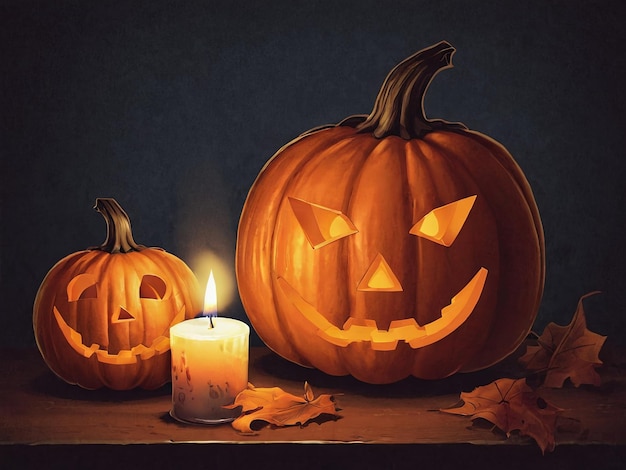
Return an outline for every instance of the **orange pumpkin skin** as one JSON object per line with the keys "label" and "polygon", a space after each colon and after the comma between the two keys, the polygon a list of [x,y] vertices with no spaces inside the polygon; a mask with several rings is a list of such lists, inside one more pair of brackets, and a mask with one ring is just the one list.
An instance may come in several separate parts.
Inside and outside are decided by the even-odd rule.
{"label": "orange pumpkin skin", "polygon": [[[349,375],[368,383],[392,383],[411,375],[426,379],[438,379],[459,372],[481,369],[494,364],[514,351],[527,335],[535,319],[543,290],[545,268],[543,232],[538,211],[527,179],[506,149],[490,138],[448,123],[424,122],[434,125],[420,136],[400,136],[363,127],[363,119],[353,117],[336,126],[310,131],[279,150],[261,171],[247,197],[239,224],[236,259],[237,279],[242,302],[256,332],[271,349],[288,360],[335,375]],[[468,318],[452,332],[430,344],[416,348],[401,339],[387,350],[375,350],[368,339],[337,345],[319,326],[327,323],[314,314],[304,314],[288,291],[296,292],[303,301],[324,316],[331,328],[347,329],[346,319],[358,326],[374,324],[378,334],[385,335],[392,322],[413,318],[422,327],[436,321],[454,296],[481,267],[488,273],[479,299]],[[472,195],[477,198],[454,243],[444,246],[408,232],[414,224],[431,210]],[[347,217],[358,231],[313,249],[294,211],[293,199],[333,209]],[[382,255],[402,286],[402,291],[377,292],[358,290],[365,272],[377,255]],[[450,48],[446,42],[433,47]]]}
{"label": "orange pumpkin skin", "polygon": [[33,309],[33,326],[38,347],[46,363],[54,373],[67,382],[88,389],[108,388],[118,390],[127,390],[135,388],[155,389],[171,381],[169,334],[169,327],[201,311],[201,295],[195,275],[182,260],[158,248],[148,248],[133,244],[137,248],[125,252],[120,250],[92,249],[74,253],[62,259],[49,271],[38,290]]}

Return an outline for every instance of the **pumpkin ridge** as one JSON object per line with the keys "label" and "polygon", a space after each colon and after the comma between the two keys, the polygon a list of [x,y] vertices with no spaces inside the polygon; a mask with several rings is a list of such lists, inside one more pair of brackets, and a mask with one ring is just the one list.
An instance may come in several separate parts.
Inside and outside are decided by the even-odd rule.
{"label": "pumpkin ridge", "polygon": [[[292,171],[291,176],[282,188],[280,199],[282,202],[275,218],[271,223],[274,228],[281,216],[282,210],[291,211],[287,206],[284,210],[282,207],[286,200],[286,195],[293,193],[294,189],[307,180],[301,174],[310,174],[313,168],[320,168],[324,160],[332,159],[334,154],[345,149],[358,148],[350,157],[350,167],[357,167],[363,162],[351,163],[354,158],[364,159],[361,155],[364,151],[355,143],[363,140],[362,136],[355,134],[351,131],[350,133],[341,132],[331,141],[322,140],[317,147],[305,156],[299,156],[300,162],[297,167]],[[276,306],[276,318],[277,324],[285,336],[290,336],[290,323],[288,318],[281,308]],[[302,345],[300,341],[288,340],[301,358],[307,357],[302,351],[306,351],[307,347]],[[274,266],[271,274],[272,296],[277,296],[276,291],[280,292],[280,287],[277,282]],[[275,258],[277,251],[277,235],[275,230],[271,237],[273,258]],[[349,215],[349,199],[344,198],[343,207],[333,207]],[[381,142],[373,139],[371,143],[375,146]],[[304,360],[296,362],[310,365],[310,362]],[[290,158],[291,154],[283,154],[281,158]],[[310,134],[307,138],[315,138],[316,134]],[[358,173],[357,169],[352,173]],[[318,133],[316,137],[321,137]],[[333,356],[337,357],[336,352]],[[349,179],[354,177],[350,175]]]}
{"label": "pumpkin ridge", "polygon": [[[471,224],[478,214],[483,214],[484,219],[480,224],[483,228],[482,234],[488,234],[492,231],[487,229],[488,225],[497,226],[497,219],[481,183],[476,178],[472,166],[466,163],[463,152],[456,152],[445,138],[451,134],[458,135],[463,133],[439,131],[431,133],[422,140],[417,141],[420,146],[428,148],[432,156],[427,167],[436,173],[444,161],[447,168],[443,172],[451,178],[450,186],[446,192],[439,193],[443,203],[476,194],[477,205],[467,223]],[[488,301],[490,293],[486,290],[482,296],[473,317],[468,324],[480,317],[483,327],[475,332],[471,343],[465,344],[462,349],[457,348],[457,344],[446,340],[433,344],[431,353],[445,357],[439,365],[442,371],[446,370],[446,377],[463,369],[459,363],[475,355],[479,351],[489,347],[488,343],[497,314],[497,310],[481,308],[481,305]],[[472,267],[468,272],[481,266],[488,268],[490,280],[488,286],[498,282],[501,262],[499,254],[490,261],[494,264],[486,264],[484,256],[471,255],[474,251],[471,246],[480,246],[481,242],[500,250],[500,242],[498,237],[488,240],[472,238],[468,243],[464,238],[475,233],[466,226],[452,246],[447,250],[445,259],[450,264],[446,271],[452,276],[448,283],[456,277],[453,260],[455,251],[460,249],[459,244],[469,245],[466,250],[467,264]],[[441,189],[442,184],[436,184],[437,178],[432,174],[428,179],[435,182],[435,187]],[[418,375],[427,375],[423,369]],[[461,331],[469,326],[460,326]],[[482,209],[477,213],[478,206]]]}
{"label": "pumpkin ridge", "polygon": [[[366,172],[371,173],[370,166],[380,165],[379,161],[394,159],[393,164],[402,171],[406,169],[405,160],[396,149],[405,145],[405,141],[393,136],[386,139],[376,139],[377,143],[366,151],[366,156],[360,164],[358,171],[353,180],[350,193],[350,203],[348,213],[359,230],[358,213],[365,219],[370,219],[370,214],[363,215],[363,206],[371,196],[373,189],[370,182],[365,180]],[[372,318],[371,312],[363,312],[364,307],[359,307],[359,303],[363,302],[367,294],[354,292],[349,289],[355,289],[370,262],[377,253],[368,253],[368,258],[356,265],[356,253],[361,254],[365,246],[355,246],[356,240],[348,242],[352,252],[346,258],[347,272],[352,273],[357,277],[347,280],[348,284],[350,303],[350,315],[359,318]],[[388,212],[397,212],[401,216],[396,219],[404,220],[404,212],[409,204],[405,197],[398,200],[394,198],[393,202],[402,204],[402,207],[388,207]],[[406,177],[398,183],[403,187],[398,192],[406,194]],[[390,311],[380,313],[390,321],[399,318],[390,318],[394,314]],[[381,172],[377,179],[384,182],[388,181]],[[413,314],[414,309],[411,308],[399,315]],[[389,253],[382,253],[389,262]],[[386,328],[386,324],[378,324],[379,328]],[[372,237],[367,236],[368,243],[372,243]],[[393,162],[389,162],[384,168],[389,168]],[[376,207],[383,202],[379,201],[373,205]],[[405,233],[408,234],[410,227],[406,227]],[[361,231],[367,225],[362,223]],[[390,229],[385,227],[381,232]],[[379,246],[375,251],[381,250]]]}
{"label": "pumpkin ridge", "polygon": [[[329,143],[319,138],[322,131],[307,135],[303,135],[282,147],[266,163],[261,170],[250,190],[242,211],[242,215],[250,213],[251,221],[261,217],[272,231],[264,235],[263,240],[257,237],[250,243],[242,244],[241,240],[246,238],[252,224],[242,216],[238,229],[238,241],[236,252],[237,263],[236,268],[236,275],[240,286],[245,272],[252,268],[247,265],[251,260],[247,253],[254,251],[259,244],[269,245],[267,257],[269,268],[267,273],[261,274],[261,278],[266,277],[266,284],[268,288],[266,295],[272,296],[267,301],[269,305],[276,305],[275,266],[276,251],[275,244],[276,231],[275,226],[281,205],[276,206],[276,211],[269,211],[266,206],[257,207],[263,203],[263,199],[255,198],[259,186],[264,184],[270,172],[273,176],[275,166],[286,159],[298,159],[293,171],[297,171],[321,149]],[[271,343],[270,348],[293,361],[306,366],[310,366],[304,356],[294,348],[291,340],[287,341],[286,333],[281,331],[281,321],[278,309],[274,307],[274,313],[269,315],[265,329],[258,326],[256,330],[260,337],[267,343]],[[249,306],[246,310],[248,316],[254,324],[257,315],[262,315],[266,312],[258,311],[254,306],[259,302],[256,292],[251,292],[249,296],[240,289],[240,295],[243,304]],[[310,145],[306,149],[305,155],[292,155],[297,144],[304,145]],[[342,132],[334,138],[333,142],[340,142],[348,133]],[[276,342],[267,341],[266,337],[272,337],[277,334],[283,339]],[[281,199],[285,194],[287,182],[280,189]],[[274,186],[280,182],[273,181]],[[329,135],[334,136],[334,132]]]}
{"label": "pumpkin ridge", "polygon": [[[464,243],[464,238],[473,235],[473,231],[465,227],[453,245],[444,248],[429,240],[418,238],[415,243],[418,248],[418,255],[415,259],[418,275],[414,276],[417,289],[415,316],[419,324],[431,323],[441,317],[441,310],[447,306],[459,287],[460,279],[470,275],[480,268],[488,268],[484,261],[470,249],[464,250],[458,243]],[[460,171],[455,156],[450,154],[445,148],[433,145],[426,139],[415,139],[406,143],[404,154],[408,163],[407,178],[410,182],[411,198],[420,203],[419,207],[415,207],[411,219],[413,224],[433,209],[470,195],[477,195],[479,199],[483,198],[482,192],[470,173]],[[476,343],[464,344],[462,351],[457,348],[458,341],[453,340],[452,336],[415,351],[411,370],[413,375],[426,378],[434,375],[449,376],[458,371],[460,362],[483,344]],[[475,308],[467,322],[476,322],[479,317],[485,318],[484,309]],[[423,358],[438,357],[436,365]],[[492,281],[494,273],[489,269],[488,282]],[[469,327],[461,325],[459,332]],[[459,264],[460,255],[463,261]],[[459,255],[459,250],[465,254]],[[481,298],[486,295],[483,291]]]}
{"label": "pumpkin ridge", "polygon": [[[67,281],[72,279],[81,273],[90,272],[101,272],[102,268],[106,269],[107,259],[106,253],[93,251],[85,251],[83,256],[77,257],[76,262],[72,264]],[[108,331],[106,336],[107,340],[106,344],[100,341],[99,338],[94,338],[89,327],[92,320],[88,314],[80,315],[77,308],[70,308],[68,312],[60,312],[62,316],[73,315],[67,323],[78,332],[82,335],[85,343],[89,342],[88,345],[95,343],[99,344],[101,348],[108,347]],[[99,278],[96,282],[98,296],[103,296],[103,284]],[[100,319],[102,323],[106,324],[106,320],[97,315],[97,319]]]}
{"label": "pumpkin ridge", "polygon": [[[481,151],[472,151],[466,144],[463,152],[455,146],[451,146],[446,149],[456,155],[465,172],[476,175],[475,167],[470,164],[468,158],[472,153],[481,154],[480,159],[485,167],[489,164],[496,165],[502,175],[505,175],[509,182],[504,187],[513,188],[517,196],[521,196],[523,203],[519,202],[516,211],[523,210],[528,224],[532,226],[535,237],[534,241],[538,256],[534,263],[537,269],[531,271],[540,273],[533,282],[531,291],[536,291],[537,295],[532,304],[527,307],[527,312],[537,312],[543,288],[544,265],[542,251],[542,229],[535,225],[535,218],[532,207],[536,207],[534,200],[529,201],[523,189],[518,183],[518,174],[522,174],[518,165],[508,165],[503,163],[513,158],[507,151],[498,153],[500,145],[496,141],[492,140],[497,146],[485,146],[477,136],[483,135],[474,131],[472,138],[468,139],[468,143]],[[489,330],[488,342],[497,337],[501,337],[500,331],[519,331],[516,327],[502,328],[505,323],[510,327],[510,321],[506,314],[506,308],[502,308],[503,303],[510,303],[511,293],[504,294],[500,287],[494,321],[489,323]],[[505,357],[512,353],[523,340],[531,329],[535,314],[529,316],[523,332],[519,334],[507,344],[501,344],[497,350],[501,352],[493,356]],[[483,354],[477,354],[464,366],[463,371],[471,371],[487,367],[500,360],[484,362],[480,362],[483,356],[491,356],[491,352]],[[511,247],[506,251],[506,247],[500,245],[500,283],[503,284],[505,278],[509,278],[506,274],[507,259],[510,255]],[[499,216],[495,207],[490,206],[498,223],[498,232],[505,230],[504,222],[520,223],[520,216],[514,221]],[[456,139],[466,137],[456,132],[451,138]],[[513,280],[509,280],[510,289],[515,291],[515,286],[510,286]],[[531,258],[527,258],[526,263],[533,262]],[[506,199],[516,201],[516,197]],[[433,141],[433,145],[442,145]],[[496,349],[492,343],[490,349]],[[488,170],[492,176],[494,171]],[[503,239],[512,236],[508,234]],[[501,181],[501,175],[497,181]]]}
{"label": "pumpkin ridge", "polygon": [[[113,308],[121,308],[119,307],[129,308],[129,305],[123,305],[118,301],[118,296],[122,296],[125,300],[128,295],[128,289],[124,287],[120,290],[118,285],[125,286],[125,271],[123,267],[117,267],[127,260],[126,253],[118,253],[102,256],[102,264],[99,272],[116,272],[120,271],[121,277],[116,276],[102,276],[100,281],[101,283],[101,291],[107,295],[103,306],[104,312],[97,316],[98,320],[102,323],[102,327],[106,334],[107,339],[106,350],[109,354],[113,354],[113,346],[112,342],[116,339],[114,334],[109,323],[109,316]],[[128,328],[128,324],[124,324],[124,328]],[[125,349],[121,345],[118,349]],[[126,335],[128,338],[128,331]]]}
{"label": "pumpkin ridge", "polygon": [[[533,197],[531,201],[523,188],[528,185],[522,183],[525,180],[518,178],[522,171],[520,167],[502,145],[496,141],[475,131],[468,131],[464,132],[441,132],[441,136],[447,137],[453,139],[459,136],[468,140],[482,149],[485,154],[484,158],[491,158],[501,169],[503,173],[507,174],[510,179],[512,184],[517,188],[520,194],[527,203],[535,202]],[[448,148],[444,147],[442,143],[429,138],[428,143],[442,150],[442,152],[447,152],[454,155],[458,162],[462,163],[467,173],[472,173],[463,154],[456,151],[454,147]],[[502,155],[503,151],[506,152],[504,158]],[[488,142],[493,145],[487,145]]]}
{"label": "pumpkin ridge", "polygon": [[[449,171],[440,171],[441,160],[446,160],[438,151],[436,155],[433,149],[428,147],[427,143],[421,139],[415,139],[407,142],[405,153],[405,160],[407,165],[406,181],[413,177],[413,185],[408,186],[414,190],[408,193],[414,201],[421,202],[419,209],[414,207],[409,219],[412,224],[416,222],[431,210],[445,202],[450,202],[453,196],[447,186],[440,182],[439,174],[450,175]],[[445,295],[439,299],[432,299],[430,294],[424,296],[431,299],[430,303],[424,306],[423,302],[424,286],[433,273],[423,273],[423,266],[430,265],[427,261],[430,253],[438,248],[430,241],[419,238],[415,242],[415,281],[417,285],[415,292],[415,308],[413,313],[420,324],[428,323],[440,316],[440,310],[450,299]],[[439,263],[430,269],[447,271],[443,264]],[[432,196],[432,202],[422,194],[428,190]],[[408,234],[410,227],[408,227],[406,236],[415,236]],[[424,184],[429,184],[425,191]],[[448,260],[446,256],[445,261],[447,266]],[[411,167],[412,173],[408,173]]]}
{"label": "pumpkin ridge", "polygon": [[[136,253],[151,264],[152,269],[162,273],[166,279],[166,294],[160,301],[169,301],[174,303],[177,309],[181,305],[191,305],[198,304],[202,299],[192,299],[187,291],[182,292],[173,288],[173,284],[177,282],[181,276],[181,268],[176,261],[178,258],[164,250],[155,250],[149,249]],[[190,319],[202,312],[202,310],[194,311],[189,311],[192,309],[185,309],[185,319]],[[143,327],[144,334],[142,344],[148,344],[149,338],[146,336],[149,332]],[[165,332],[165,336],[169,337],[169,329]],[[151,270],[145,269],[140,272],[146,273]],[[145,324],[145,318],[150,316],[143,315]],[[181,294],[184,297],[180,298]],[[154,334],[159,333],[155,331]]]}
{"label": "pumpkin ridge", "polygon": [[[473,131],[469,133],[472,139],[479,140],[481,144],[491,149],[498,160],[502,161],[504,165],[514,177],[521,191],[525,198],[534,222],[539,246],[539,255],[540,259],[539,264],[541,272],[540,277],[540,285],[543,286],[545,282],[546,261],[545,246],[545,237],[537,203],[530,184],[524,176],[524,172],[517,162],[501,144],[491,137]],[[535,305],[535,310],[539,309],[543,292],[543,287],[537,291],[537,297]],[[503,147],[506,157],[502,157],[498,150]]]}
{"label": "pumpkin ridge", "polygon": [[[464,134],[490,150],[494,157],[500,161],[514,178],[526,200],[531,211],[537,232],[541,252],[542,262],[542,276],[545,280],[545,238],[542,223],[531,186],[524,176],[522,168],[507,150],[498,142],[492,138],[475,131],[468,131]],[[541,299],[541,292],[537,301],[537,308]],[[504,157],[502,157],[502,151],[504,151]]]}

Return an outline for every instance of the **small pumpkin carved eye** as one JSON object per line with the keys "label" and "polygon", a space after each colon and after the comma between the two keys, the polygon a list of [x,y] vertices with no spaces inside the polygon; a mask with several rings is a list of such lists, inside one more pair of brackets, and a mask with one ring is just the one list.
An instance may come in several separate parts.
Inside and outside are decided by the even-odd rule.
{"label": "small pumpkin carved eye", "polygon": [[141,282],[140,287],[140,293],[139,291],[140,298],[147,299],[153,299],[160,300],[165,297],[166,289],[166,285],[165,281],[161,278],[155,275],[144,275]]}
{"label": "small pumpkin carved eye", "polygon": [[70,280],[67,286],[67,294],[69,302],[91,298],[97,298],[96,277],[93,275],[88,273],[84,273],[76,276]]}
{"label": "small pumpkin carved eye", "polygon": [[434,209],[419,220],[411,229],[408,233],[427,239],[444,246],[448,247],[452,245],[460,232],[472,208],[477,196],[473,195]]}
{"label": "small pumpkin carved eye", "polygon": [[314,249],[322,247],[334,241],[358,232],[358,231],[350,219],[339,211],[291,197],[288,197],[289,201],[293,211],[309,242]]}

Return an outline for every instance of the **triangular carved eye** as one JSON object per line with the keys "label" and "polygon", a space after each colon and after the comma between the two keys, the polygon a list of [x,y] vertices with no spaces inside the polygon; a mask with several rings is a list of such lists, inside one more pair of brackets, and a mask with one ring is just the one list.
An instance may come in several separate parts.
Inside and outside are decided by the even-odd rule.
{"label": "triangular carved eye", "polygon": [[444,246],[448,247],[452,245],[460,232],[472,208],[477,196],[473,195],[432,210],[416,223],[408,233],[427,239]]}
{"label": "triangular carved eye", "polygon": [[357,233],[358,231],[350,219],[339,211],[331,209],[295,198],[289,197],[289,201],[293,211],[309,242],[314,249],[319,248],[344,237]]}
{"label": "triangular carved eye", "polygon": [[84,273],[76,276],[67,284],[67,291],[68,301],[74,301],[91,298],[97,298],[96,277],[92,274]]}
{"label": "triangular carved eye", "polygon": [[149,299],[155,299],[160,300],[164,298],[166,291],[166,284],[164,280],[159,277],[155,275],[143,275],[140,287],[140,298]]}

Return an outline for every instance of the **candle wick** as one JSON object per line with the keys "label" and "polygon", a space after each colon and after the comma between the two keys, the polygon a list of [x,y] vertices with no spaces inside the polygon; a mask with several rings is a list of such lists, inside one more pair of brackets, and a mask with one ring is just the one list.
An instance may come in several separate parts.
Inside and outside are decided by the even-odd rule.
{"label": "candle wick", "polygon": [[213,315],[209,315],[210,329],[214,328],[213,317]]}

